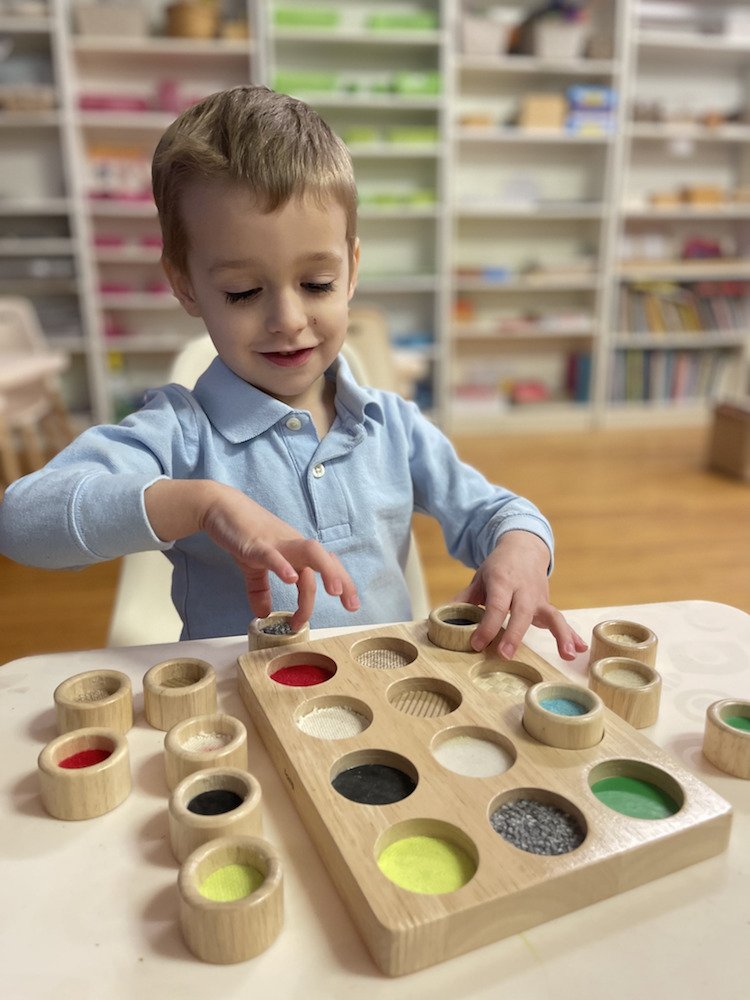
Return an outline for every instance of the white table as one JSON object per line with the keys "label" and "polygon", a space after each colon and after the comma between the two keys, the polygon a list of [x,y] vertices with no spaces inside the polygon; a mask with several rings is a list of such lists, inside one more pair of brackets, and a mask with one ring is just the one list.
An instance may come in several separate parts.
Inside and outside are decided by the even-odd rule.
{"label": "white table", "polygon": [[[0,824],[0,955],[0,991],[10,1000],[222,998],[326,1000],[340,997],[448,1000],[507,997],[516,1000],[567,1000],[676,997],[680,1000],[744,1000],[748,997],[747,950],[750,938],[750,783],[719,772],[701,754],[705,710],[712,701],[727,697],[750,699],[750,615],[728,606],[698,601],[567,611],[571,625],[588,638],[595,623],[612,618],[630,619],[651,628],[659,638],[657,664],[664,684],[659,721],[647,734],[735,806],[729,850],[724,854],[549,923],[407,977],[389,980],[378,972],[359,937],[248,718],[236,689],[235,660],[246,648],[245,637],[28,657],[0,668],[0,746],[2,801]],[[261,782],[264,798],[264,835],[279,849],[285,868],[285,924],[279,939],[258,958],[232,966],[210,966],[194,958],[183,943],[177,921],[177,871],[167,839],[167,790],[163,773],[163,738],[142,718],[142,676],[150,666],[174,655],[198,656],[211,662],[217,671],[220,707],[247,723],[251,770]],[[39,798],[36,759],[43,746],[56,735],[52,692],[59,682],[78,672],[105,667],[125,671],[134,683],[136,722],[128,736],[134,787],[128,799],[111,813],[88,821],[62,822],[47,816]],[[585,684],[586,655],[567,665],[558,659],[550,636],[532,628],[526,641],[553,665]]]}

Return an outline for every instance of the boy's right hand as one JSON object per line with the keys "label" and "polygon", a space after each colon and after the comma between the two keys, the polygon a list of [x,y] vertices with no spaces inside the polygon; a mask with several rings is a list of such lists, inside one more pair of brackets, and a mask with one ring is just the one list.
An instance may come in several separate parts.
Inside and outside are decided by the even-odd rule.
{"label": "boy's right hand", "polygon": [[266,617],[273,611],[268,576],[270,571],[286,583],[297,585],[298,605],[290,623],[295,632],[310,619],[314,605],[316,586],[315,574],[319,573],[327,594],[339,597],[346,610],[356,611],[360,605],[355,585],[338,559],[315,540],[305,538],[292,527],[233,487],[206,480],[165,480],[156,481],[145,492],[146,511],[154,533],[164,541],[173,541],[201,530],[232,556],[242,571],[252,612],[259,617]]}

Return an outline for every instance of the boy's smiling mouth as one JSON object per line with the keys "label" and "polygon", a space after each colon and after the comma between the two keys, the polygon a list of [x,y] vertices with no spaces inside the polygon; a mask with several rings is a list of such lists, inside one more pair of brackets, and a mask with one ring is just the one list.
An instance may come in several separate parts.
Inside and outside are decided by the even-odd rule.
{"label": "boy's smiling mouth", "polygon": [[314,350],[313,346],[296,350],[282,352],[278,351],[267,352],[263,353],[263,358],[267,360],[271,363],[280,367],[295,367],[304,364],[312,354]]}

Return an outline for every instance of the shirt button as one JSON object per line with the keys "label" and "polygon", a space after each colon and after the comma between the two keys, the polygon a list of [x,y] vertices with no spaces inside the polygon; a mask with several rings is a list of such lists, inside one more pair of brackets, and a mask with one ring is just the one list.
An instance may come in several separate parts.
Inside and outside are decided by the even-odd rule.
{"label": "shirt button", "polygon": [[302,423],[300,419],[295,416],[290,416],[286,422],[286,426],[289,430],[294,431],[298,431],[302,427]]}
{"label": "shirt button", "polygon": [[322,464],[317,464],[312,471],[314,478],[321,478],[325,473],[325,466]]}

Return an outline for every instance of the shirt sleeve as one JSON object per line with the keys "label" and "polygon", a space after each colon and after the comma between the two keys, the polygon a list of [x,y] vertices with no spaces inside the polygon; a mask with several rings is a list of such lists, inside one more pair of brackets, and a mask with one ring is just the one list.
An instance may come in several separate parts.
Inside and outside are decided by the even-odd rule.
{"label": "shirt sleeve", "polygon": [[[448,550],[452,556],[471,568],[476,568],[484,561],[506,532],[514,530],[528,531],[540,537],[548,547],[550,554],[548,573],[552,570],[554,554],[554,539],[550,523],[531,501],[501,486],[489,482],[478,470],[460,460],[452,444],[440,430],[422,415],[414,403],[402,403],[403,418],[410,438],[410,464],[414,493],[414,509],[437,519],[441,526]],[[492,439],[488,437],[488,446],[492,447]]]}
{"label": "shirt sleeve", "polygon": [[114,558],[136,551],[170,549],[171,543],[161,541],[152,530],[146,514],[144,495],[146,489],[160,478],[184,478],[192,460],[195,443],[193,404],[188,393],[175,386],[151,393],[145,406],[116,425],[98,425],[87,430],[39,471],[23,477],[8,487],[0,507],[0,552],[19,563],[45,568],[74,568]]}

